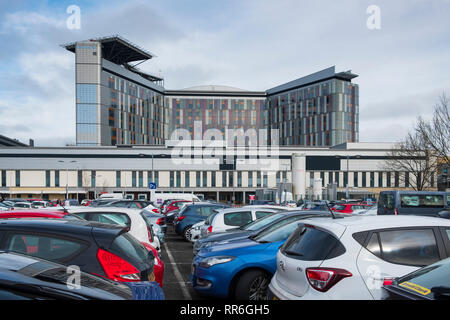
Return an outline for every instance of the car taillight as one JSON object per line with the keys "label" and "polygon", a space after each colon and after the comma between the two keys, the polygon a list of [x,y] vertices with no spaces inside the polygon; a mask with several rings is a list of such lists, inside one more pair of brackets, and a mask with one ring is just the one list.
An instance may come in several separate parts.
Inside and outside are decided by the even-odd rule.
{"label": "car taillight", "polygon": [[212,226],[210,226],[207,228],[207,232],[210,233],[212,232]]}
{"label": "car taillight", "polygon": [[383,282],[384,287],[385,286],[389,286],[393,284],[393,279],[391,278],[385,278]]}
{"label": "car taillight", "polygon": [[398,211],[396,207],[394,210],[394,215],[398,215]]}
{"label": "car taillight", "polygon": [[151,210],[155,213],[159,213],[159,210],[155,208]]}
{"label": "car taillight", "polygon": [[346,277],[350,277],[353,275],[347,271],[342,269],[330,268],[306,268],[306,274],[309,284],[315,289],[321,292],[326,292],[328,290],[342,279]]}
{"label": "car taillight", "polygon": [[97,253],[97,258],[104,271],[108,278],[115,281],[126,282],[132,282],[141,281],[140,274],[139,270],[125,260],[103,249],[99,249]]}
{"label": "car taillight", "polygon": [[184,216],[180,216],[176,219],[179,221],[181,221],[186,217]]}
{"label": "car taillight", "polygon": [[163,218],[159,218],[156,220],[156,224],[159,225],[164,225],[164,219]]}

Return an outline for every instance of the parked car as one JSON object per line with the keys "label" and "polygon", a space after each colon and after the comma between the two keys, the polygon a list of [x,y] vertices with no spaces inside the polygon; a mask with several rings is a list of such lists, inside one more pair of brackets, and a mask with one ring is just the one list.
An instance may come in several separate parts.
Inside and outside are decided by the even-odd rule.
{"label": "parked car", "polygon": [[154,281],[155,277],[153,270],[155,256],[127,232],[129,228],[87,221],[73,221],[61,219],[3,219],[0,224],[0,250],[11,251],[36,257],[70,266],[74,265],[79,266],[82,271],[119,282],[138,281]]}
{"label": "parked car", "polygon": [[32,204],[28,202],[15,202],[14,204],[14,208],[17,209],[32,209]]}
{"label": "parked car", "polygon": [[155,213],[160,213],[159,209],[155,207],[153,203],[151,201],[137,200],[129,200],[123,199],[125,200],[118,200],[104,204],[100,204],[99,206],[115,207],[123,208],[138,209],[144,209],[144,208]]}
{"label": "parked car", "polygon": [[211,214],[218,209],[228,208],[229,206],[222,204],[215,204],[203,202],[204,203],[198,203],[187,205],[182,209],[174,220],[174,229],[176,233],[183,236],[187,240],[189,240],[191,236],[191,229],[193,225],[201,221],[203,221]]}
{"label": "parked car", "polygon": [[293,300],[300,299],[335,299],[339,300],[348,299],[382,299],[382,279],[398,277],[440,260],[448,257],[450,221],[438,218],[414,216],[349,216],[342,219],[328,219],[322,218],[305,220],[280,249],[277,254],[277,270],[269,286],[271,293],[269,297],[273,299]]}
{"label": "parked car", "polygon": [[166,214],[165,217],[166,224],[173,224],[174,220],[180,212],[182,210],[173,210]]}
{"label": "parked car", "polygon": [[238,241],[251,237],[269,228],[285,223],[285,222],[297,220],[298,215],[303,219],[306,219],[312,217],[329,217],[331,213],[324,211],[283,211],[281,212],[274,213],[245,225],[238,228],[227,230],[223,232],[218,232],[209,234],[205,237],[199,239],[194,243],[193,250],[195,256],[201,248],[212,246],[218,243]]}
{"label": "parked car", "polygon": [[218,212],[211,215],[206,219],[204,224],[201,228],[201,232],[200,237],[204,237],[208,234],[216,232],[222,232],[233,228],[240,227],[258,219],[262,218],[273,213],[278,211],[272,209],[268,209],[252,208],[244,207],[242,208],[231,208],[220,210]]}
{"label": "parked car", "polygon": [[93,300],[131,300],[133,297],[131,288],[126,285],[96,276],[91,275],[90,273],[81,271],[80,278],[79,288],[74,290],[68,286],[69,281],[72,274],[68,272],[67,266],[27,255],[11,252],[0,251],[0,300]]}
{"label": "parked car", "polygon": [[366,210],[371,206],[355,203],[357,204],[340,204],[336,205],[330,209],[336,212],[342,213],[346,213],[348,214],[361,212]]}
{"label": "parked car", "polygon": [[170,212],[175,210],[179,210],[182,208],[183,204],[190,203],[192,203],[192,201],[184,200],[169,200],[171,201],[167,201],[167,203],[161,207],[162,211],[164,214],[168,214]]}
{"label": "parked car", "polygon": [[267,200],[253,200],[251,203],[251,205],[275,205],[277,204],[273,201]]}
{"label": "parked car", "polygon": [[213,246],[202,248],[194,258],[192,264],[191,280],[194,290],[200,294],[223,298],[235,298],[241,300],[258,300],[265,299],[267,295],[267,287],[276,268],[276,251],[297,227],[301,217],[296,217],[299,219],[273,226],[251,237],[237,241],[217,243]]}
{"label": "parked car", "polygon": [[377,212],[378,215],[412,215],[435,216],[439,216],[439,213],[447,209],[450,209],[450,192],[420,191],[382,191],[380,193]]}
{"label": "parked car", "polygon": [[[209,217],[207,219],[203,221],[201,221],[193,225],[191,229],[191,234],[190,241],[195,244],[195,242],[199,240],[200,239],[202,227],[204,226],[205,222]],[[214,215],[214,214],[215,213],[211,214]],[[211,218],[211,215],[210,216]]]}
{"label": "parked car", "polygon": [[13,207],[13,206],[6,204],[2,202],[0,202],[0,211],[8,211],[14,208]]}
{"label": "parked car", "polygon": [[128,227],[130,234],[142,243],[150,244],[160,252],[160,242],[151,225],[148,225],[146,220],[142,217],[140,209],[133,209],[109,207],[98,207],[94,208],[84,207],[69,209],[68,211],[86,220],[119,225]]}
{"label": "parked car", "polygon": [[165,215],[145,209],[140,212],[143,217],[147,222],[147,223],[157,227],[156,234],[160,240],[161,244],[164,243],[164,238],[167,231],[167,227],[166,222]]}
{"label": "parked car", "polygon": [[47,201],[35,201],[31,202],[31,204],[32,208],[46,208],[51,206],[49,202]]}
{"label": "parked car", "polygon": [[386,293],[385,300],[450,300],[450,258],[447,258],[403,276],[396,279],[385,279],[383,287]]}

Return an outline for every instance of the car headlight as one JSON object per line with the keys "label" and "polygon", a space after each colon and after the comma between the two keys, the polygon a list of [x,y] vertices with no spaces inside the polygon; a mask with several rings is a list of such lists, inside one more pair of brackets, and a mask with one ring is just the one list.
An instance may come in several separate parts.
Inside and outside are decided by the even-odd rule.
{"label": "car headlight", "polygon": [[199,266],[206,268],[210,268],[210,267],[215,265],[229,262],[235,259],[235,257],[229,256],[216,256],[214,257],[209,257],[202,260],[199,264]]}

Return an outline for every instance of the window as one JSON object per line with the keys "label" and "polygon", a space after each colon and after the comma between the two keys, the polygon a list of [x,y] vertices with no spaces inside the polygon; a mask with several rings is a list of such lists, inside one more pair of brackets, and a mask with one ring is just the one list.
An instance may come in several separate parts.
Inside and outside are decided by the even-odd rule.
{"label": "window", "polygon": [[435,237],[432,229],[424,229],[420,230],[406,230],[384,231],[380,232],[379,234],[381,246],[381,253],[382,259],[392,263],[415,266],[425,266],[440,260]]}
{"label": "window", "polygon": [[387,172],[386,175],[386,181],[387,181],[386,185],[387,187],[391,187],[391,172]]}
{"label": "window", "polygon": [[[137,260],[141,262],[148,261],[149,253],[147,249],[138,241],[132,236],[128,233],[124,233],[116,238],[111,246],[112,253],[116,253],[120,256],[124,256],[130,259],[125,259],[132,262]],[[153,229],[149,228],[150,232]]]}
{"label": "window", "polygon": [[[59,187],[60,185],[60,172],[59,170],[55,170],[55,187]],[[67,180],[67,177],[66,178]]]}
{"label": "window", "polygon": [[263,187],[267,188],[268,186],[268,177],[267,172],[264,172],[263,175]]}
{"label": "window", "polygon": [[257,173],[257,187],[261,187],[261,173],[259,170]]}
{"label": "window", "polygon": [[78,187],[82,187],[83,186],[82,171],[78,171],[77,173]]}
{"label": "window", "polygon": [[46,187],[50,187],[50,171],[48,170],[45,171],[46,181]]}
{"label": "window", "polygon": [[282,241],[288,238],[294,231],[294,230],[298,228],[298,223],[299,222],[295,221],[289,223],[284,221],[284,223],[277,226],[277,228],[269,228],[263,231],[256,236],[253,240],[257,241],[258,242],[275,242]]}
{"label": "window", "polygon": [[211,175],[211,183],[212,187],[216,187],[216,176],[217,172],[212,172]]}
{"label": "window", "polygon": [[237,181],[237,185],[238,187],[242,187],[242,172],[240,171],[238,171],[237,176],[238,174]]}
{"label": "window", "polygon": [[367,181],[366,177],[367,179],[367,174],[366,172],[362,172],[362,183],[361,187],[367,187]]}
{"label": "window", "polygon": [[20,171],[18,170],[16,170],[15,173],[16,187],[20,187]]}
{"label": "window", "polygon": [[1,181],[2,187],[6,187],[6,170],[2,170],[2,177]]}
{"label": "window", "polygon": [[93,84],[77,84],[76,92],[77,98],[77,103],[89,103],[93,104],[97,103],[97,85]]}
{"label": "window", "polygon": [[407,189],[410,185],[409,180],[409,172],[404,172],[405,176],[405,186]]}
{"label": "window", "polygon": [[347,186],[348,182],[348,172],[344,172],[344,186]]}
{"label": "window", "polygon": [[394,187],[399,187],[399,172],[395,172],[394,175]]}
{"label": "window", "polygon": [[256,219],[259,219],[273,214],[273,212],[263,211],[256,211],[255,214]]}
{"label": "window", "polygon": [[233,226],[241,226],[250,223],[252,220],[252,216],[251,212],[247,211],[245,212],[236,212],[224,214],[224,222],[226,225]]}
{"label": "window", "polygon": [[136,187],[136,181],[137,183],[136,179],[137,181],[136,172],[136,171],[132,171],[132,187]]}
{"label": "window", "polygon": [[195,208],[195,212],[199,215],[204,217],[208,217],[214,211],[212,210],[217,209],[216,207],[200,206]]}
{"label": "window", "polygon": [[143,187],[143,171],[139,171],[139,187]]}
{"label": "window", "polygon": [[[248,173],[248,187],[253,187],[253,173],[254,172],[250,171]],[[277,172],[277,177],[279,174],[279,172]],[[278,184],[278,179],[277,182]]]}
{"label": "window", "polygon": [[121,185],[121,176],[120,171],[116,171],[116,187],[120,187]]}
{"label": "window", "polygon": [[358,182],[359,172],[354,172],[354,182],[353,180],[354,187],[358,187]]}
{"label": "window", "polygon": [[203,187],[207,187],[207,172],[205,171],[203,171],[203,178],[202,176],[203,180],[202,178],[203,182]]}
{"label": "window", "polygon": [[370,172],[370,187],[372,187],[372,189],[375,185],[375,174],[374,172]]}
{"label": "window", "polygon": [[51,236],[31,234],[10,234],[7,240],[7,249],[16,252],[48,260],[61,262],[79,253],[85,249],[87,245],[77,241],[59,238]]}
{"label": "window", "polygon": [[435,195],[417,194],[419,195],[411,194],[400,194],[401,204],[401,208],[444,208],[444,195]]}
{"label": "window", "polygon": [[191,182],[190,183],[189,176],[189,171],[185,171],[184,174],[184,185],[185,187],[189,187]]}
{"label": "window", "polygon": [[384,208],[391,210],[393,210],[395,207],[395,198],[394,194],[390,193],[380,193],[379,203],[379,207]]}
{"label": "window", "polygon": [[91,186],[94,187],[96,186],[96,171],[91,171]]}
{"label": "window", "polygon": [[201,172],[200,171],[196,171],[196,186],[199,187],[200,187],[201,179],[200,174],[201,176]]}
{"label": "window", "polygon": [[177,187],[181,187],[181,171],[177,171],[176,174],[176,185]]}
{"label": "window", "polygon": [[129,217],[125,214],[119,213],[90,213],[90,217],[89,220],[99,222],[106,223],[123,226],[129,226],[131,225],[131,221]]}
{"label": "window", "polygon": [[379,257],[381,257],[381,251],[378,237],[378,233],[373,233],[370,240],[369,241],[365,248],[375,255]]}
{"label": "window", "polygon": [[379,172],[378,175],[378,187],[383,187],[383,172]]}
{"label": "window", "polygon": [[298,260],[315,261],[320,261],[337,257],[345,253],[345,249],[339,240],[329,233],[328,232],[312,228],[304,227],[297,229],[286,242],[280,250],[285,255]]}

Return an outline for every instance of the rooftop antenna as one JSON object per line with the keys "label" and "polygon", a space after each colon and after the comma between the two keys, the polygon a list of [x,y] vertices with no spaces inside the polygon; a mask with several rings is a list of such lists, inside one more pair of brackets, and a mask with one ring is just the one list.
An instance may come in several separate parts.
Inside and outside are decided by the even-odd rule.
{"label": "rooftop antenna", "polygon": [[325,201],[325,204],[330,212],[332,216],[333,219],[337,219],[335,215],[334,214],[334,213],[330,208],[327,201],[326,203]]}

